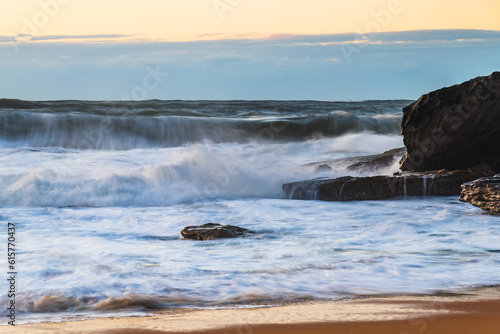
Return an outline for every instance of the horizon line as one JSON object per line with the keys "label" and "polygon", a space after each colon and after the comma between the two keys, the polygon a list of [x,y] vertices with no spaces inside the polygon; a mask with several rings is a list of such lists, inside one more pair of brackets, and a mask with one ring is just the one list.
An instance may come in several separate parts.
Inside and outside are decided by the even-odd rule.
{"label": "horizon line", "polygon": [[[368,32],[364,33],[354,32],[336,33],[314,34],[272,33],[257,33],[253,32],[232,34],[228,33],[211,33],[194,36],[189,38],[174,40],[170,39],[138,38],[136,37],[145,35],[140,33],[128,35],[112,33],[85,35],[31,35],[21,34],[4,36],[0,36],[0,44],[14,44],[18,43],[23,44],[31,43],[44,44],[104,44],[108,43],[119,44],[177,43],[229,41],[282,41],[291,40],[299,38],[345,36],[359,35],[360,36],[372,36],[385,35],[399,33],[417,33],[446,32],[479,32],[500,33],[500,30],[478,29],[415,29],[413,30],[400,30],[377,32]],[[219,38],[199,38],[208,36],[219,36]]]}

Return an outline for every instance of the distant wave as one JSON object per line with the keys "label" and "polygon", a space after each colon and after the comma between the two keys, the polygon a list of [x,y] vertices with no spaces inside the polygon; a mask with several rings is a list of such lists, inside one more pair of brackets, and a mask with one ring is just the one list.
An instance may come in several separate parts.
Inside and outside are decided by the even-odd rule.
{"label": "distant wave", "polygon": [[383,117],[377,116],[353,116],[347,113],[332,113],[325,115],[290,117],[264,117],[230,118],[181,116],[101,116],[93,114],[34,112],[23,110],[17,111],[0,111],[0,146],[58,147],[74,149],[94,149],[117,150],[152,147],[175,147],[187,144],[208,141],[216,143],[224,143],[228,142],[245,143],[255,140],[266,141],[300,141],[315,138],[340,136],[347,133],[364,132],[371,132],[379,134],[400,134],[400,117],[395,115]]}
{"label": "distant wave", "polygon": [[1,99],[0,100],[0,109],[34,109],[39,108],[39,104],[36,103],[38,102],[27,101],[16,99],[9,99],[3,98]]}
{"label": "distant wave", "polygon": [[250,115],[259,116],[284,116],[289,115],[301,116],[315,114],[324,114],[336,110],[344,110],[353,115],[389,113],[401,113],[402,108],[412,102],[407,100],[380,100],[351,102],[347,101],[280,101],[266,100],[262,101],[240,100],[197,100],[193,101],[181,100],[157,100],[135,101],[86,101],[74,100],[52,101],[30,101],[15,99],[0,98],[0,110],[35,110],[58,113],[82,113],[102,115],[142,115],[147,114],[153,116],[186,116],[245,117]]}

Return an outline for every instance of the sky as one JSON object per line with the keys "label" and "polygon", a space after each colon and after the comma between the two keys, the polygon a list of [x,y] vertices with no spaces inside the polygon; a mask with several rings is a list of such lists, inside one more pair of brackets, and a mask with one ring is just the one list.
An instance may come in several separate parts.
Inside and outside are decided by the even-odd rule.
{"label": "sky", "polygon": [[285,0],[62,0],[18,0],[0,2],[0,97],[36,100],[69,99],[102,100],[191,99],[365,100],[370,99],[415,99],[426,92],[500,70],[500,1],[496,0]]}

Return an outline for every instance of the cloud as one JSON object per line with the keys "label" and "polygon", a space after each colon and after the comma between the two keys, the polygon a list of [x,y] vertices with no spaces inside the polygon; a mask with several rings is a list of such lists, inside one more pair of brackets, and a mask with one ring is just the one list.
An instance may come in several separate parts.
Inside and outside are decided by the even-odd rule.
{"label": "cloud", "polygon": [[357,34],[341,34],[309,35],[277,34],[270,35],[262,40],[283,43],[297,43],[327,45],[365,43],[378,44],[394,44],[424,42],[434,42],[439,41],[452,42],[500,40],[500,31],[478,30],[421,30],[377,33]]}
{"label": "cloud", "polygon": [[231,52],[223,52],[209,53],[192,59],[193,61],[202,62],[206,65],[207,64],[222,64],[220,65],[230,64],[233,62],[242,60],[249,59],[249,56],[235,51]]}
{"label": "cloud", "polygon": [[[9,82],[2,90],[3,96],[32,99],[119,99],[122,94],[141,84],[149,69],[160,65],[162,71],[171,73],[159,89],[151,93],[150,98],[167,99],[324,99],[347,100],[399,98],[416,98],[426,92],[498,70],[498,55],[500,51],[500,32],[473,30],[426,30],[363,35],[349,34],[323,35],[274,35],[263,38],[227,39],[219,36],[217,40],[201,40],[186,42],[147,42],[135,43],[120,38],[124,35],[87,35],[75,40],[65,40],[65,36],[45,36],[44,42],[20,42],[17,54],[9,43],[0,44],[0,70],[3,82]],[[84,38],[97,37],[100,42],[114,36],[111,43],[90,43]],[[346,46],[353,50],[349,60],[343,50]]]}
{"label": "cloud", "polygon": [[51,41],[55,41],[62,40],[68,42],[72,40],[110,40],[115,39],[117,40],[134,36],[135,35],[109,34],[83,35],[53,35],[39,36],[35,36],[28,34],[16,34],[18,35],[4,36],[0,36],[0,43],[26,43],[30,42]]}
{"label": "cloud", "polygon": [[132,35],[112,34],[100,34],[95,35],[57,35],[37,36],[31,37],[31,41],[41,41],[56,40],[79,39],[116,39],[129,37]]}
{"label": "cloud", "polygon": [[0,43],[8,43],[15,42],[15,36],[0,36]]}
{"label": "cloud", "polygon": [[249,33],[243,34],[209,33],[196,36],[196,40],[179,42],[157,41],[137,38],[131,39],[139,35],[109,34],[79,35],[58,35],[36,36],[21,34],[14,36],[0,36],[0,43],[18,42],[47,42],[60,40],[69,43],[74,43],[85,40],[116,40],[116,42],[145,44],[150,43],[168,43],[172,45],[179,43],[190,43],[218,41],[223,42],[239,42],[251,45],[279,44],[284,45],[319,45],[326,46],[331,45],[354,44],[392,44],[415,43],[462,42],[500,41],[500,31],[488,30],[481,30],[453,29],[451,30],[421,30],[375,33],[359,34],[354,33],[310,35],[296,34],[273,34]]}
{"label": "cloud", "polygon": [[128,55],[120,55],[119,57],[108,59],[102,61],[102,64],[106,66],[118,65],[122,65],[129,64],[131,61],[131,57]]}
{"label": "cloud", "polygon": [[210,33],[206,34],[202,34],[195,36],[199,40],[224,40],[247,39],[265,39],[269,37],[269,35],[268,34],[260,33],[242,33],[238,34],[222,33]]}

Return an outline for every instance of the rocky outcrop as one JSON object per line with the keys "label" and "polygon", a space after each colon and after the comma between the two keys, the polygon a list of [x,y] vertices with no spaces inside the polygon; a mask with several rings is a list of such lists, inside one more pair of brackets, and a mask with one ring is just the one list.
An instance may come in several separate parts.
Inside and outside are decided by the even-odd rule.
{"label": "rocky outcrop", "polygon": [[[293,199],[313,199],[335,201],[376,200],[405,196],[453,196],[461,194],[461,185],[482,177],[494,175],[500,171],[500,72],[495,72],[487,77],[479,77],[458,85],[441,89],[422,96],[419,100],[403,109],[402,132],[404,139],[405,148],[388,151],[376,156],[347,158],[305,165],[304,167],[314,167],[317,173],[327,176],[332,169],[337,171],[345,166],[348,172],[368,174],[384,174],[402,154],[400,167],[403,172],[390,176],[357,177],[347,176],[334,179],[324,178],[284,184],[283,189],[286,197]],[[462,199],[472,198],[472,189],[477,192],[478,187],[466,186],[465,191],[470,191]],[[484,198],[483,193],[478,193],[479,197]],[[488,200],[496,196],[489,194]]]}
{"label": "rocky outcrop", "polygon": [[186,239],[201,240],[205,241],[214,239],[229,238],[233,238],[242,237],[249,234],[255,233],[247,229],[235,226],[229,225],[225,225],[210,223],[199,226],[189,226],[184,228],[181,232],[182,237]]}
{"label": "rocky outcrop", "polygon": [[493,170],[487,165],[479,165],[465,170],[443,170],[428,172],[407,172],[390,176],[356,177],[349,176],[332,179],[326,178],[290,183],[283,185],[283,190],[286,197],[291,199],[339,201],[380,200],[398,197],[413,196],[459,196],[462,184],[476,179],[480,177],[489,176],[494,174]]}
{"label": "rocky outcrop", "polygon": [[496,72],[487,77],[479,77],[458,85],[438,90],[422,96],[419,100],[403,109],[402,132],[407,153],[401,162],[400,168],[404,171],[424,171],[442,169],[465,169],[480,163],[488,163],[498,174],[500,167],[500,72]]}
{"label": "rocky outcrop", "polygon": [[460,197],[460,201],[467,202],[484,210],[500,214],[500,174],[493,177],[482,178],[462,185],[462,192]]}
{"label": "rocky outcrop", "polygon": [[406,153],[406,147],[402,147],[389,150],[383,153],[379,154],[365,156],[341,158],[325,161],[306,164],[302,166],[308,168],[313,167],[317,173],[333,171],[332,166],[336,167],[340,166],[345,167],[346,172],[363,173],[377,173],[384,172],[402,158]]}
{"label": "rocky outcrop", "polygon": [[350,172],[365,173],[373,173],[390,167],[396,162],[400,160],[406,153],[406,147],[401,147],[403,148],[398,148],[389,150],[381,154],[362,157],[360,157],[360,161],[351,165],[346,168],[346,171]]}

